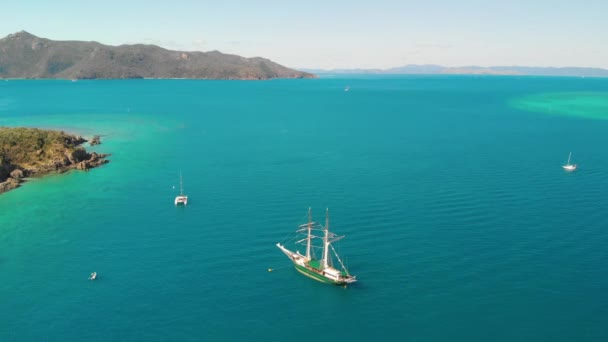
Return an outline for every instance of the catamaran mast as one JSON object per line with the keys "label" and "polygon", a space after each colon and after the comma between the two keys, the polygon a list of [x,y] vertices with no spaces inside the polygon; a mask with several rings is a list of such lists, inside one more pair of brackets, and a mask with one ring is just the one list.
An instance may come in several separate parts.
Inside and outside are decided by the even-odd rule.
{"label": "catamaran mast", "polygon": [[180,170],[180,172],[180,195],[183,196],[183,187],[182,174]]}
{"label": "catamaran mast", "polygon": [[329,211],[327,207],[326,214],[326,220],[324,230],[324,245],[322,263],[322,269],[324,269],[328,267],[329,247]]}
{"label": "catamaran mast", "polygon": [[306,257],[309,261],[311,258],[310,254],[311,250],[311,236],[312,224],[311,209],[309,206],[308,215],[308,231],[307,240]]}

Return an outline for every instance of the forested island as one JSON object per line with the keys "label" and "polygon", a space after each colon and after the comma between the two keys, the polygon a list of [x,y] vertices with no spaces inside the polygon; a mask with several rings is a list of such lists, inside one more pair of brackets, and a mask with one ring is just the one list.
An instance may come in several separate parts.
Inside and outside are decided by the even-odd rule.
{"label": "forested island", "polygon": [[172,51],[153,45],[138,44],[130,45],[110,46],[96,42],[74,41],[57,41],[38,37],[23,30],[0,39],[0,78],[43,79],[110,79],[155,78],[216,79],[261,80],[277,78],[314,78],[316,75],[291,69],[261,57],[246,58],[217,51],[204,52],[196,51]]}
{"label": "forested island", "polygon": [[[0,127],[0,194],[16,188],[29,177],[40,176],[54,172],[61,173],[72,169],[87,170],[104,164],[108,162],[106,158],[110,154],[99,154],[95,152],[89,153],[81,145],[88,141],[80,136],[69,134],[62,131],[37,129],[38,128]],[[90,143],[92,145],[101,143],[99,136],[94,136]]]}

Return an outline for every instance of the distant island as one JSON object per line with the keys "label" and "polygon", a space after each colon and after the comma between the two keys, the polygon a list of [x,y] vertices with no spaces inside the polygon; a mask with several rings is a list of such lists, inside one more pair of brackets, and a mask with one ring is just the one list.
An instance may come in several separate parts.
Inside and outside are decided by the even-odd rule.
{"label": "distant island", "polygon": [[0,39],[0,78],[43,79],[109,79],[154,78],[213,79],[238,80],[263,80],[277,78],[315,78],[314,74],[293,70],[261,57],[247,58],[215,51],[207,52],[195,52],[173,51],[156,46],[144,44],[112,46],[104,45],[97,42],[71,41],[57,41],[38,37],[22,30]]}
{"label": "distant island", "polygon": [[317,69],[301,69],[301,70],[317,74],[387,74],[432,75],[516,75],[539,76],[559,76],[582,77],[608,77],[608,70],[599,68],[569,67],[537,67],[515,66],[500,66],[484,67],[476,66],[448,67],[437,65],[405,65],[407,66],[385,69],[333,69],[329,70]]}
{"label": "distant island", "polygon": [[[107,163],[107,154],[88,153],[81,145],[88,140],[78,136],[72,135],[61,131],[47,130],[32,128],[18,128],[0,127],[0,194],[18,187],[27,177],[40,176],[53,172],[64,172],[72,169],[87,170]],[[101,143],[98,135],[89,142],[93,145]]]}

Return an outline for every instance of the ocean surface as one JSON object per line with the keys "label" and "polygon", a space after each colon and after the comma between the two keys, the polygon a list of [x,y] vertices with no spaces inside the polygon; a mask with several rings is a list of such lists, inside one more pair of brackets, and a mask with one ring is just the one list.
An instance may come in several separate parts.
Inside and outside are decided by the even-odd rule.
{"label": "ocean surface", "polygon": [[[608,341],[608,79],[541,77],[411,76],[350,76],[303,80],[239,81],[157,80],[61,81],[0,80],[0,125],[54,128],[84,135],[102,134],[102,144],[89,149],[112,154],[110,163],[94,170],[37,178],[0,197],[0,341],[370,341],[375,339],[406,341]],[[330,209],[332,230],[347,236],[337,244],[338,252],[359,281],[345,289],[316,282],[297,273],[275,244],[289,239],[310,206],[317,221],[323,221],[325,207]],[[181,172],[189,203],[187,207],[174,207]],[[562,170],[570,151],[579,168],[571,174]],[[92,271],[98,272],[98,281],[86,280]]]}

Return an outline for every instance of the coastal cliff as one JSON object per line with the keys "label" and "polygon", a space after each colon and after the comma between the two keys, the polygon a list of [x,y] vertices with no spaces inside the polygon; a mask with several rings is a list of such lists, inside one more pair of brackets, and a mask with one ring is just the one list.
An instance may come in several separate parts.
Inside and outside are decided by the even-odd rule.
{"label": "coastal cliff", "polygon": [[247,58],[215,51],[206,52],[190,51],[171,51],[157,46],[140,44],[132,45],[109,46],[95,42],[73,41],[57,41],[38,37],[22,30],[0,39],[0,78],[51,79],[106,79],[153,78],[217,79],[261,80],[277,78],[315,78],[314,74],[293,70],[261,57]]}
{"label": "coastal cliff", "polygon": [[[18,128],[0,127],[0,193],[17,188],[27,177],[40,176],[53,172],[61,173],[72,169],[87,170],[104,164],[108,162],[106,158],[109,154],[88,153],[81,145],[88,140],[79,136],[71,135],[61,131],[45,130],[33,128]],[[99,137],[95,136],[95,143],[99,143]]]}

